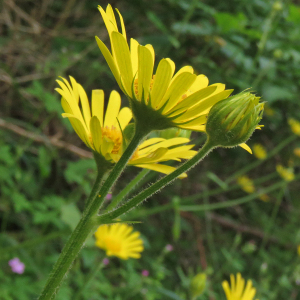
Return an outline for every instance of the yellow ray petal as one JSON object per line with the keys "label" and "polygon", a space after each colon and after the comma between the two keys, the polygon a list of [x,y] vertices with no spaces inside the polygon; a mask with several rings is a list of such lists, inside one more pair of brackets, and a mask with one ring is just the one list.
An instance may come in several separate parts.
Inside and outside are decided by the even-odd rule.
{"label": "yellow ray petal", "polygon": [[189,109],[199,103],[199,102],[213,94],[217,88],[216,86],[210,86],[205,88],[204,88],[192,94],[180,102],[180,103],[176,105],[176,108],[174,108],[174,112],[172,112],[169,116],[171,117],[177,115],[181,113],[185,110]]}
{"label": "yellow ray petal", "polygon": [[127,107],[125,107],[121,109],[117,118],[118,118],[118,122],[116,121],[114,125],[117,129],[119,127],[119,123],[120,125],[122,130],[126,127],[131,120],[132,118],[132,111]]}
{"label": "yellow ray petal", "polygon": [[219,93],[214,95],[214,96],[209,97],[202,101],[198,104],[194,106],[185,113],[174,120],[177,123],[194,118],[205,112],[205,110],[213,106],[217,102],[226,98],[231,94],[233,90],[226,90],[224,91]]}
{"label": "yellow ray petal", "polygon": [[96,151],[99,153],[100,153],[101,146],[102,140],[102,132],[100,122],[97,116],[93,116],[91,119],[90,124],[90,128],[93,142],[95,150]]}
{"label": "yellow ray petal", "polygon": [[124,87],[129,97],[132,97],[132,88],[133,74],[131,60],[130,53],[127,42],[125,40],[123,35],[117,32],[112,32],[112,47],[113,47],[115,51],[114,53],[120,73],[122,78],[122,82],[124,83]]}
{"label": "yellow ray petal", "polygon": [[106,10],[106,14],[109,20],[114,26],[116,29],[114,30],[118,31],[118,28],[114,12],[112,6],[109,4],[108,3]]}
{"label": "yellow ray petal", "polygon": [[[98,6],[98,9],[100,12],[106,27],[111,41],[111,35],[113,31],[118,31],[118,29],[114,23],[112,21],[109,17],[107,13],[105,12],[101,6]],[[108,7],[111,5],[108,5],[107,9],[108,11]]]}
{"label": "yellow ray petal", "polygon": [[127,40],[126,31],[123,18],[121,14],[117,8],[116,10],[118,13],[120,20],[122,31],[122,35],[124,36],[125,40]]}
{"label": "yellow ray petal", "polygon": [[190,142],[188,138],[173,138],[171,139],[165,140],[150,146],[146,148],[142,149],[139,150],[139,155],[144,155],[150,152],[154,151],[159,148],[164,147],[162,148],[166,148],[177,145],[186,143]]}
{"label": "yellow ray petal", "polygon": [[142,149],[150,145],[152,145],[164,140],[166,139],[163,138],[150,138],[143,142],[142,143],[139,147],[139,149]]}
{"label": "yellow ray petal", "polygon": [[153,70],[153,60],[151,52],[148,48],[147,48],[140,45],[138,47],[138,92],[139,98],[141,101],[143,92],[144,94],[144,99],[145,103],[149,102],[147,101],[150,89],[150,83],[152,78]]}
{"label": "yellow ray petal", "polygon": [[243,143],[239,145],[241,147],[247,151],[251,154],[252,154],[252,150],[251,149],[247,144]]}
{"label": "yellow ray petal", "polygon": [[[143,164],[139,165],[135,165],[135,167],[138,167],[147,169],[162,173],[167,174],[169,174],[175,170],[176,168],[170,166],[159,164]],[[182,179],[187,177],[187,175],[186,173],[182,173],[178,178]]]}
{"label": "yellow ray petal", "polygon": [[186,92],[196,79],[196,75],[188,72],[184,72],[177,76],[176,78],[171,84],[165,95],[162,100],[159,106],[159,108],[168,100],[167,104],[164,108],[162,113],[165,114],[176,105],[179,100],[183,95]]}
{"label": "yellow ray petal", "polygon": [[114,60],[114,59],[106,46],[98,37],[95,37],[99,48],[107,63],[116,80],[118,84],[122,90],[124,92],[120,79],[120,75],[118,67]]}
{"label": "yellow ray petal", "polygon": [[92,116],[97,116],[97,117],[100,122],[101,127],[103,127],[103,122],[104,104],[104,91],[102,90],[93,90],[92,93]]}
{"label": "yellow ray petal", "polygon": [[85,122],[87,126],[88,127],[89,127],[91,118],[91,112],[89,103],[87,95],[85,91],[81,85],[77,83],[78,91],[80,96],[80,100],[82,109]]}
{"label": "yellow ray petal", "polygon": [[207,87],[209,82],[208,78],[205,75],[201,74],[202,75],[198,75],[195,81],[191,87],[189,88],[189,92],[192,93],[194,93],[199,90]]}
{"label": "yellow ray petal", "polygon": [[151,104],[154,109],[156,109],[168,88],[172,77],[174,72],[174,68],[172,68],[172,65],[169,60],[165,59],[162,59],[158,65],[155,77],[152,91],[151,96]]}
{"label": "yellow ray petal", "polygon": [[193,74],[193,68],[190,66],[185,66],[183,67],[177,71],[173,78],[172,77],[171,85],[173,82],[180,74],[188,72],[189,73]]}
{"label": "yellow ray petal", "polygon": [[133,75],[137,77],[135,78],[138,78],[138,73],[137,75],[138,69],[138,48],[139,44],[135,39],[131,38],[130,41],[130,50],[132,66]]}
{"label": "yellow ray petal", "polygon": [[159,162],[161,157],[163,157],[168,150],[167,148],[158,148],[147,156],[142,157],[134,158],[128,163],[133,165],[137,164],[146,163],[152,163]]}
{"label": "yellow ray petal", "polygon": [[117,91],[112,91],[110,95],[110,96],[107,108],[105,115],[104,127],[108,126],[109,127],[113,126],[115,124],[117,116],[118,116],[121,104],[121,99],[119,93],[115,92]]}
{"label": "yellow ray petal", "polygon": [[93,145],[92,145],[88,136],[88,132],[86,130],[83,126],[82,122],[77,118],[73,115],[72,115],[65,113],[61,115],[65,118],[67,117],[69,120],[73,128],[77,134],[80,138],[88,147],[93,148]]}
{"label": "yellow ray petal", "polygon": [[149,50],[152,56],[152,62],[154,66],[155,58],[155,52],[153,46],[151,44],[147,44],[145,47]]}

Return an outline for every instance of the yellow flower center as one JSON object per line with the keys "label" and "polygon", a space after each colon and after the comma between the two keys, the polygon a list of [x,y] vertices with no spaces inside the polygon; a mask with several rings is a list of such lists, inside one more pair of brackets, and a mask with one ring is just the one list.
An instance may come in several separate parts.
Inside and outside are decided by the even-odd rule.
{"label": "yellow flower center", "polygon": [[[134,92],[137,98],[139,99],[138,86],[138,78],[134,80]],[[153,75],[150,83],[150,91],[152,90],[154,82],[155,76],[156,75]]]}
{"label": "yellow flower center", "polygon": [[115,239],[110,236],[108,238],[107,236],[104,240],[106,247],[106,248],[108,252],[109,253],[113,255],[113,254],[117,254],[121,252],[121,245],[120,241],[119,241]]}
{"label": "yellow flower center", "polygon": [[102,138],[105,137],[111,140],[114,144],[113,151],[112,149],[111,153],[116,154],[118,153],[121,147],[122,143],[122,134],[120,130],[118,130],[115,126],[110,127],[107,126],[102,128]]}

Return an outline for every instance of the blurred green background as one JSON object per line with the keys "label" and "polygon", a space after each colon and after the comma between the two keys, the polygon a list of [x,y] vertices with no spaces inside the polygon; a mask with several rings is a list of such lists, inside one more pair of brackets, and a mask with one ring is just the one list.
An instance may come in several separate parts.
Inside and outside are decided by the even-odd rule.
{"label": "blurred green background", "polygon": [[[241,272],[244,278],[252,278],[259,300],[284,299],[300,299],[300,260],[296,246],[300,244],[299,157],[294,150],[300,147],[300,137],[293,134],[287,122],[289,118],[300,120],[299,82],[300,78],[300,7],[297,1],[237,0],[228,1],[140,0],[109,2],[120,10],[125,21],[128,37],[134,37],[142,44],[152,43],[156,52],[156,61],[168,56],[174,60],[177,69],[185,65],[192,65],[197,73],[207,75],[211,83],[221,82],[238,92],[250,87],[267,102],[262,130],[255,132],[248,145],[261,144],[266,148],[268,155],[265,159],[259,159],[240,148],[216,150],[188,174],[188,179],[178,180],[127,216],[129,220],[143,221],[133,226],[142,234],[146,249],[139,260],[122,261],[112,257],[108,266],[101,270],[82,293],[82,299],[188,299],[190,281],[199,271],[207,274],[206,290],[198,299],[222,300],[226,299],[220,283],[232,273]],[[104,89],[107,95],[113,89],[120,90],[94,40],[95,34],[108,45],[109,41],[97,4],[106,7],[107,1],[50,0],[30,1],[5,0],[1,3],[0,22],[0,282],[0,300],[36,299],[67,238],[79,219],[83,204],[95,177],[95,165],[90,153],[73,131],[68,120],[62,120],[59,95],[54,91],[57,77],[72,75],[90,93],[91,89]],[[95,264],[103,259],[104,253],[89,241],[73,265],[56,299],[73,299],[78,290],[84,286],[88,275]],[[112,191],[113,197],[141,171],[130,166]],[[13,274],[7,261],[17,256],[26,265],[24,274]],[[286,183],[275,170],[280,163],[295,173],[295,180]],[[247,194],[236,181],[244,174],[254,181],[255,190]],[[205,139],[205,135],[192,133],[192,141],[198,149]],[[140,188],[161,175],[150,172]],[[174,249],[170,252],[165,250],[166,244],[172,244]],[[149,270],[149,277],[142,276],[142,270]],[[267,201],[261,201],[261,195],[267,195]],[[125,97],[122,104],[129,105]]]}

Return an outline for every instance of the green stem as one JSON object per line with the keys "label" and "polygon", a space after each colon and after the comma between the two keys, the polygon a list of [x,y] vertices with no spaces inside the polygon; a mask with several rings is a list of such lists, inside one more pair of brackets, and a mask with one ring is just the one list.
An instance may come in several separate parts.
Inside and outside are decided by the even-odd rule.
{"label": "green stem", "polygon": [[[225,202],[219,203],[208,204],[198,205],[180,205],[179,208],[180,211],[193,211],[191,212],[200,211],[208,211],[231,207],[249,202],[253,200],[258,198],[262,193],[269,193],[276,190],[281,188],[286,185],[286,181],[281,181],[274,184],[269,187],[262,189],[259,192],[248,195],[247,196],[232,200],[229,200]],[[154,214],[164,212],[164,211],[174,209],[174,203],[170,203],[168,204],[148,209],[145,211],[137,213],[134,217],[145,217]],[[209,190],[207,193],[203,193],[204,197],[210,196]]]}
{"label": "green stem", "polygon": [[268,193],[278,189],[281,188],[286,185],[286,182],[282,181],[276,183],[269,187],[263,189],[256,193],[251,194],[234,200],[230,200],[225,202],[219,203],[210,204],[198,205],[184,205],[180,206],[180,210],[183,211],[202,211],[213,210],[230,207],[246,203],[258,198],[260,194]]}
{"label": "green stem", "polygon": [[148,188],[139,193],[139,194],[131,199],[126,203],[120,207],[111,212],[106,213],[98,217],[98,220],[100,223],[112,220],[118,217],[127,212],[133,208],[158,191],[165,186],[169,184],[174,180],[180,175],[193,167],[203,159],[215,146],[211,144],[209,140],[207,139],[206,143],[198,153],[192,158],[183,164],[174,171],[161,179]]}
{"label": "green stem", "polygon": [[104,266],[103,261],[102,259],[99,264],[99,262],[98,262],[93,269],[89,274],[86,280],[82,286],[79,290],[80,291],[76,292],[75,297],[73,300],[79,300],[81,296],[83,291],[87,288],[91,281]]}
{"label": "green stem", "polygon": [[264,237],[260,248],[260,252],[264,249],[269,239],[271,232],[273,226],[274,226],[277,215],[281,204],[283,199],[284,193],[286,189],[287,185],[287,182],[284,182],[284,184],[282,188],[277,197],[276,202],[273,208],[270,220],[267,225],[267,228],[266,228]]}
{"label": "green stem", "polygon": [[148,174],[150,170],[144,169],[120,192],[117,196],[113,198],[112,202],[108,205],[107,210],[111,210],[115,208],[126,196],[130,192],[131,192],[136,185]]}
{"label": "green stem", "polygon": [[[140,131],[136,131],[134,136],[122,156],[109,175],[107,179],[101,187],[101,185],[103,174],[99,173],[89,198],[87,202],[88,204],[84,210],[81,218],[77,226],[71,235],[58,259],[38,300],[45,300],[54,299],[64,277],[74,261],[88,236],[98,223],[95,222],[95,218],[100,208],[104,201],[105,197],[112,186],[119,176],[141,140],[146,135]],[[97,158],[96,160],[98,165]]]}
{"label": "green stem", "polygon": [[269,153],[266,158],[262,160],[258,160],[251,164],[250,164],[243,168],[238,171],[231,176],[226,179],[225,182],[226,183],[232,182],[234,179],[243,174],[246,173],[256,167],[260,165],[268,159],[275,155],[276,154],[283,148],[290,143],[296,139],[297,139],[297,136],[295,135],[291,135],[293,136],[290,136],[278,145],[271,151]]}

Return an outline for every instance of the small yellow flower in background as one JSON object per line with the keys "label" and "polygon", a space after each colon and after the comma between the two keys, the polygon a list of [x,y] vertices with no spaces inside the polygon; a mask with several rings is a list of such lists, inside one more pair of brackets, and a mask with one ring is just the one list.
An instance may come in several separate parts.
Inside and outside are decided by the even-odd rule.
{"label": "small yellow flower in background", "polygon": [[103,19],[109,35],[111,46],[111,53],[101,40],[96,37],[97,43],[115,78],[122,91],[127,95],[131,102],[133,114],[139,122],[148,125],[147,131],[166,129],[172,127],[177,127],[199,131],[205,131],[205,126],[207,115],[211,107],[219,101],[226,98],[231,94],[232,90],[225,90],[225,85],[219,83],[208,86],[208,78],[204,75],[195,75],[192,66],[187,66],[183,67],[173,76],[175,69],[175,63],[169,58],[163,59],[159,62],[155,76],[153,73],[155,54],[152,45],[141,46],[135,39],[130,39],[130,49],[128,45],[125,27],[122,16],[117,9],[121,25],[122,33],[119,32],[115,16],[111,5],[108,5],[105,12],[101,6],[98,7]]}
{"label": "small yellow flower in background", "polygon": [[254,144],[253,148],[253,152],[255,156],[259,159],[265,159],[267,157],[267,153],[264,147],[260,144]]}
{"label": "small yellow flower in background", "polygon": [[[123,132],[133,117],[130,109],[126,107],[120,110],[121,104],[121,96],[115,91],[111,91],[105,115],[104,112],[104,92],[101,90],[92,90],[92,96],[91,107],[86,93],[82,86],[76,82],[74,78],[70,77],[71,85],[66,79],[62,78],[63,81],[57,80],[61,88],[55,89],[62,97],[62,106],[65,112],[61,115],[69,119],[75,131],[84,143],[94,151],[102,155],[109,162],[114,163],[118,161],[122,155],[125,149],[124,144]],[[158,164],[158,162],[162,162],[170,160],[181,161],[181,159],[188,159],[195,155],[197,152],[191,149],[194,145],[183,145],[191,141],[187,138],[178,137],[169,139],[159,138],[151,138],[141,143],[128,163],[137,167],[144,168],[168,174],[176,169],[167,165]],[[185,172],[180,178],[186,177]]]}
{"label": "small yellow flower in background", "polygon": [[270,201],[270,197],[266,194],[260,194],[259,197],[259,199],[265,202],[266,202]]}
{"label": "small yellow flower in background", "polygon": [[300,245],[298,245],[297,250],[298,255],[300,256]]}
{"label": "small yellow flower in background", "polygon": [[276,168],[276,170],[281,177],[286,181],[290,181],[294,180],[295,176],[292,168],[285,168],[281,165],[277,165]]}
{"label": "small yellow flower in background", "polygon": [[245,192],[250,193],[254,193],[255,191],[255,189],[253,181],[247,176],[241,176],[239,177],[238,177],[237,181],[238,183]]}
{"label": "small yellow flower in background", "polygon": [[140,253],[144,250],[143,243],[140,237],[140,232],[133,232],[133,227],[126,224],[114,224],[112,225],[103,225],[99,226],[95,234],[96,240],[96,246],[106,251],[106,256],[115,256],[125,260],[129,258],[133,258],[137,259],[141,257]]}
{"label": "small yellow flower in background", "polygon": [[300,122],[299,122],[296,120],[292,118],[290,118],[289,117],[288,122],[293,133],[299,136],[300,136]]}
{"label": "small yellow flower in background", "polygon": [[294,152],[294,154],[298,157],[300,157],[300,148],[295,148],[293,152]]}
{"label": "small yellow flower in background", "polygon": [[255,296],[256,292],[256,290],[252,285],[252,281],[248,279],[246,286],[245,285],[245,281],[242,277],[240,273],[238,273],[236,277],[236,280],[233,274],[230,275],[230,279],[231,285],[230,287],[228,281],[223,281],[222,284],[227,300],[253,300]]}

